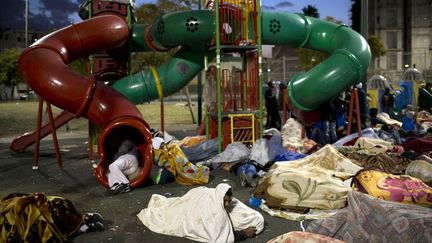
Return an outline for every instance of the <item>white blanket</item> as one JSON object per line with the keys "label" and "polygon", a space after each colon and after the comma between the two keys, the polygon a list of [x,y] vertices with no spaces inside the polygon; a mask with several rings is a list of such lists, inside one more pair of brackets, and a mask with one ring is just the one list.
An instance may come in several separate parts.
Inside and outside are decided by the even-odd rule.
{"label": "white blanket", "polygon": [[144,225],[154,232],[162,234],[183,237],[193,240],[203,242],[234,242],[234,237],[233,228],[236,230],[242,230],[248,227],[256,227],[258,235],[263,229],[264,225],[264,220],[261,214],[245,205],[237,199],[233,198],[235,205],[229,214],[229,216],[223,205],[223,199],[226,193],[231,187],[227,184],[221,183],[215,188],[199,187],[192,189],[183,196],[179,197],[167,198],[161,195],[153,194],[149,202],[148,207],[144,209],[137,215]]}

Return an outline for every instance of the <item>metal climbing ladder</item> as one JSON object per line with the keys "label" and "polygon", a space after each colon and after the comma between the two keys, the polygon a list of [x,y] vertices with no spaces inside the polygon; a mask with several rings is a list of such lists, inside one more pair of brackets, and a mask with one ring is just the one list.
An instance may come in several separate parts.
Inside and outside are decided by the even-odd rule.
{"label": "metal climbing ladder", "polygon": [[245,144],[246,146],[253,145],[253,144],[255,140],[255,114],[251,113],[247,113],[243,114],[229,114],[228,117],[230,118],[230,122],[231,134],[230,132],[231,139],[231,143],[236,142],[241,142]]}

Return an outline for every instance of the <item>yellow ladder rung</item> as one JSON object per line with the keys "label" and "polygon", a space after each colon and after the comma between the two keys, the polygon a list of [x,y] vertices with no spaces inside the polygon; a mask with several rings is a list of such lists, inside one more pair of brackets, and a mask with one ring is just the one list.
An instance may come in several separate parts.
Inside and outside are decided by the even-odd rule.
{"label": "yellow ladder rung", "polygon": [[[229,119],[230,117],[231,129],[231,143],[235,142],[234,141],[234,130],[251,130],[251,132],[252,140],[238,140],[239,142],[248,143],[254,143],[255,137],[255,123],[254,114],[249,114],[228,114]],[[247,127],[234,127],[234,118],[237,117],[250,117],[252,125],[253,126]]]}

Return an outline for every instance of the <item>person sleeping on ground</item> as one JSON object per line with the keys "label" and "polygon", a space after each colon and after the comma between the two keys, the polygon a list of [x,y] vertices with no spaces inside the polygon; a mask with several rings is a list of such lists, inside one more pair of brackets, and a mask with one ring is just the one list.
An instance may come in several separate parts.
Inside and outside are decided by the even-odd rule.
{"label": "person sleeping on ground", "polygon": [[0,200],[0,242],[71,242],[72,238],[80,234],[104,230],[103,219],[99,213],[82,213],[78,211],[70,200],[59,196],[47,195],[40,193],[12,193]]}
{"label": "person sleeping on ground", "polygon": [[109,170],[107,174],[109,188],[106,193],[107,196],[114,195],[131,191],[130,183],[128,177],[126,176],[134,174],[137,171],[139,166],[138,157],[138,152],[131,140],[124,140],[118,148],[118,152],[114,155],[113,160],[114,160],[109,166]]}
{"label": "person sleeping on ground", "polygon": [[186,194],[181,197],[175,197],[167,198],[161,195],[153,194],[147,207],[141,211],[137,216],[145,226],[154,232],[167,235],[182,237],[201,242],[229,242],[240,241],[252,237],[262,232],[264,225],[264,218],[260,213],[250,208],[234,197],[233,196],[231,186],[222,182],[215,188],[199,187],[189,190]]}

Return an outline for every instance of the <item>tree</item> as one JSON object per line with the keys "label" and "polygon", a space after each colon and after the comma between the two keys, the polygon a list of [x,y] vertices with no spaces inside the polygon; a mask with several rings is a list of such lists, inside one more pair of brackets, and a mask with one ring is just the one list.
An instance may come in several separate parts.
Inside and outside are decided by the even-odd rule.
{"label": "tree", "polygon": [[[146,3],[139,6],[136,11],[137,23],[142,23],[151,24],[154,20],[156,18],[165,14],[173,12],[191,10],[189,9],[195,8],[197,4],[197,0],[193,1],[189,0],[159,0],[155,3]],[[143,67],[154,66],[158,66],[165,62],[175,54],[178,50],[178,48],[174,48],[167,52],[158,52],[136,53],[133,55],[132,60],[131,69],[133,73],[143,69]]]}
{"label": "tree", "polygon": [[193,1],[187,0],[159,0],[155,3],[146,3],[139,6],[136,11],[137,23],[150,23],[157,17],[169,13],[173,12],[189,10],[196,7],[197,0]]}
{"label": "tree", "polygon": [[318,10],[315,5],[308,5],[302,9],[304,15],[317,18],[320,18],[320,14],[319,14]]}
{"label": "tree", "polygon": [[352,26],[351,24],[352,29],[360,33],[361,25],[361,0],[351,0],[351,8],[350,10],[351,14],[351,18]]}
{"label": "tree", "polygon": [[380,57],[385,55],[386,54],[386,50],[383,44],[379,38],[375,36],[370,36],[368,39],[368,43],[371,51],[372,59],[372,63],[375,63],[375,60]]}
{"label": "tree", "polygon": [[9,86],[11,89],[11,97],[13,96],[14,90],[16,85],[20,82],[22,82],[22,79],[19,74],[17,66],[18,60],[20,55],[16,49],[10,48],[12,49],[4,49],[4,50],[0,55],[0,83]]}
{"label": "tree", "polygon": [[75,60],[67,65],[71,68],[77,72],[83,75],[87,76],[88,74],[87,70],[87,66],[88,60],[85,58],[82,58]]}

